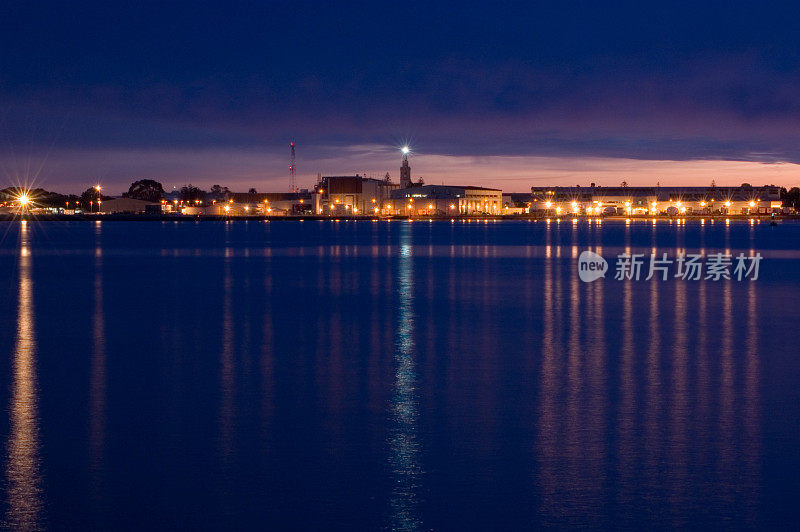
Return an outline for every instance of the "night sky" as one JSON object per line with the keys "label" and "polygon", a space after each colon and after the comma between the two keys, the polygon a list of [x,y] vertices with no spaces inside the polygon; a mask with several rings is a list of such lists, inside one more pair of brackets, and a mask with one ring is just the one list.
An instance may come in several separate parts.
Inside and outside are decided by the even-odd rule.
{"label": "night sky", "polygon": [[800,182],[800,10],[796,4],[743,3],[551,3],[277,2],[239,3],[105,2],[101,3],[4,1],[0,7],[0,173],[7,184],[26,183],[76,193],[99,181],[112,193],[122,192],[135,179],[156,178],[168,189],[191,182],[206,187],[218,183],[236,189],[288,190],[288,141],[298,143],[298,182],[310,187],[318,174],[399,175],[399,147],[407,142],[413,147],[412,173],[430,183],[483,184],[519,192],[540,184],[642,184],[659,182],[663,185],[771,183],[794,187]]}

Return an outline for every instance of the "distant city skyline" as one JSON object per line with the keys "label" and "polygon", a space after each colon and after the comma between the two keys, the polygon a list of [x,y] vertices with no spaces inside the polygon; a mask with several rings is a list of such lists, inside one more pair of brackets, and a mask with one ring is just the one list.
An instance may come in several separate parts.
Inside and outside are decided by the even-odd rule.
{"label": "distant city skyline", "polygon": [[123,191],[134,179],[153,178],[171,186],[221,184],[235,189],[284,190],[289,188],[288,142],[296,141],[298,185],[311,187],[317,174],[399,175],[399,146],[412,144],[412,175],[433,183],[483,185],[521,192],[544,180],[557,184],[650,184],[656,181],[669,185],[772,183],[789,187],[800,184],[800,102],[800,55],[796,43],[800,20],[793,4],[712,5],[664,3],[566,4],[556,7],[516,3],[429,3],[325,5],[313,2],[242,4],[191,4],[26,3],[12,0],[0,8],[0,72],[0,181],[77,193],[97,181],[111,191]]}

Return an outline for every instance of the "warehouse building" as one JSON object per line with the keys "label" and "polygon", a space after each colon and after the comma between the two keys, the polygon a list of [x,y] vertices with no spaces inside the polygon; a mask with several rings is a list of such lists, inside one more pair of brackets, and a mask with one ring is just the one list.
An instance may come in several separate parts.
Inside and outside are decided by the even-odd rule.
{"label": "warehouse building", "polygon": [[150,212],[155,208],[155,212],[160,212],[161,208],[159,203],[123,197],[106,200],[99,202],[99,212],[106,213],[119,213],[136,214]]}
{"label": "warehouse building", "polygon": [[756,187],[745,184],[737,187],[604,187],[592,185],[588,187],[532,187],[530,213],[561,215],[590,215],[613,214],[638,215],[723,214],[768,214],[781,209],[780,187],[771,185]]}

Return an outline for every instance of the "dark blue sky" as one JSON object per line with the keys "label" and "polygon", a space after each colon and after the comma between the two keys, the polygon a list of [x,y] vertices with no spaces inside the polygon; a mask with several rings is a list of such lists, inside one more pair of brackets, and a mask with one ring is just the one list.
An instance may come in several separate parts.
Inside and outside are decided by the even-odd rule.
{"label": "dark blue sky", "polygon": [[[396,146],[410,139],[418,155],[413,167],[430,181],[484,178],[488,185],[514,176],[514,188],[525,190],[526,164],[532,179],[547,179],[549,167],[554,180],[591,178],[582,162],[602,161],[607,171],[615,160],[673,161],[686,172],[694,161],[800,162],[800,10],[791,4],[745,3],[554,3],[506,2],[477,3],[351,2],[156,3],[10,2],[0,5],[0,161],[9,180],[35,178],[51,188],[76,188],[97,179],[121,188],[137,177],[153,177],[178,185],[186,182],[285,187],[288,139],[297,140],[299,175],[309,185],[317,172],[397,172]],[[780,179],[797,181],[795,164],[783,164]],[[630,170],[630,175],[647,179],[646,166]]]}

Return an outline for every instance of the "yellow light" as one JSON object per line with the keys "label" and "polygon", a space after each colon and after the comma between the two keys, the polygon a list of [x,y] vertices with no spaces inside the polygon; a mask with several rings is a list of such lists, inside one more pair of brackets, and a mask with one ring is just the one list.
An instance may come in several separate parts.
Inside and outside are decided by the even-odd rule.
{"label": "yellow light", "polygon": [[372,203],[376,203],[376,199],[374,198],[371,199]]}
{"label": "yellow light", "polygon": [[377,207],[374,208],[374,213],[378,213],[379,212],[379,208]]}
{"label": "yellow light", "polygon": [[556,213],[559,214],[561,213],[561,208],[560,206],[556,208]]}
{"label": "yellow light", "polygon": [[433,204],[429,204],[428,207],[429,209],[433,209],[434,208]]}
{"label": "yellow light", "polygon": [[651,204],[654,209],[657,205],[657,202],[655,201],[653,202],[651,203],[653,204]]}
{"label": "yellow light", "polygon": [[224,208],[224,209],[227,213],[230,209],[230,206],[228,205],[227,204]]}
{"label": "yellow light", "polygon": [[99,184],[95,186],[95,189],[99,192],[101,190],[101,186]]}
{"label": "yellow light", "polygon": [[391,208],[391,204],[386,204],[385,209],[390,210]]}
{"label": "yellow light", "polygon": [[677,201],[676,205],[679,209],[682,205],[682,202],[681,201]]}
{"label": "yellow light", "polygon": [[335,203],[338,203],[336,204],[340,203],[340,200],[339,199],[335,199]]}
{"label": "yellow light", "polygon": [[300,203],[304,203],[304,199],[300,199],[300,201],[299,199]]}
{"label": "yellow light", "polygon": [[703,208],[706,204],[706,202],[705,201],[701,201],[700,204]]}
{"label": "yellow light", "polygon": [[751,208],[755,207],[755,202],[750,200],[749,205]]}
{"label": "yellow light", "polygon": [[626,201],[625,204],[626,207],[629,207],[630,205],[630,201]]}
{"label": "yellow light", "polygon": [[545,205],[548,210],[551,206],[553,204],[549,201],[546,201]]}
{"label": "yellow light", "polygon": [[731,203],[730,201],[725,201],[725,203],[724,203],[726,207],[730,207]]}
{"label": "yellow light", "polygon": [[271,213],[272,211],[271,207],[270,209],[269,207],[267,210],[268,213]]}
{"label": "yellow light", "polygon": [[353,212],[356,213],[358,212],[358,209],[355,207],[353,207]]}
{"label": "yellow light", "polygon": [[455,204],[451,204],[450,207],[451,210],[455,209]]}
{"label": "yellow light", "polygon": [[30,198],[25,194],[21,194],[18,199],[20,206],[24,207],[28,205],[30,201]]}

